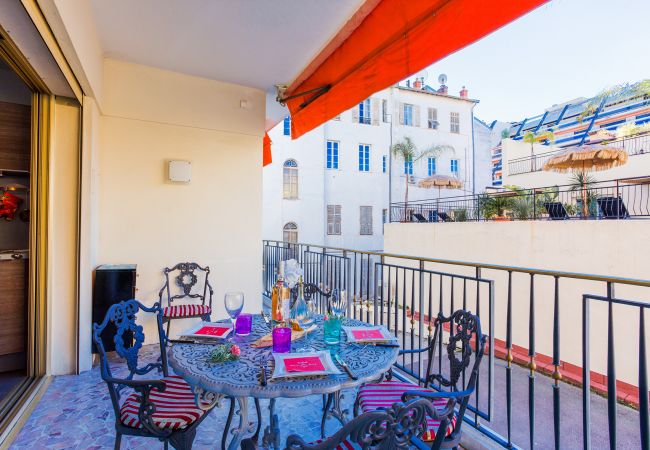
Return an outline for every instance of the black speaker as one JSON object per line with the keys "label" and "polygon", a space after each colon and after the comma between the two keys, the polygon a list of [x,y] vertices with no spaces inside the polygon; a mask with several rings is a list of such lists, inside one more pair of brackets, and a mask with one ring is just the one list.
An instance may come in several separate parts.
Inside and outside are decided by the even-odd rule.
{"label": "black speaker", "polygon": [[[100,324],[104,319],[111,305],[126,300],[134,299],[136,290],[136,265],[124,264],[118,265],[102,265],[97,267],[95,271],[95,277],[93,289],[93,302],[92,319],[93,323]],[[115,346],[114,338],[116,331],[116,327],[110,322],[100,336],[106,351],[115,351]],[[124,343],[126,347],[132,346],[133,337],[132,333],[124,334]],[[92,352],[97,354],[97,348],[93,339]]]}

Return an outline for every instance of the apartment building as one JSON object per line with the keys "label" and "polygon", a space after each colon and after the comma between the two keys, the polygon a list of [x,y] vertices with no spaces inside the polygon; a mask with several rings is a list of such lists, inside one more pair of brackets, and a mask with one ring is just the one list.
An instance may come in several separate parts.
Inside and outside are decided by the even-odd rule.
{"label": "apartment building", "polygon": [[[390,202],[404,202],[408,188],[408,200],[455,196],[482,190],[490,179],[490,145],[474,148],[473,108],[478,101],[469,98],[466,88],[457,95],[449,95],[447,85],[436,89],[424,84],[422,79],[417,79],[381,91],[293,142],[290,137],[291,121],[289,117],[270,131],[274,161],[263,169],[264,202],[263,231],[265,239],[299,241],[336,247],[349,247],[367,250],[383,249],[383,224],[387,222]],[[391,146],[407,137],[411,138],[419,152],[436,147],[443,149],[416,161],[406,161],[391,154]],[[463,182],[462,189],[437,191],[417,187],[418,181],[433,174],[453,175]],[[477,153],[484,153],[483,157],[473,157]]]}

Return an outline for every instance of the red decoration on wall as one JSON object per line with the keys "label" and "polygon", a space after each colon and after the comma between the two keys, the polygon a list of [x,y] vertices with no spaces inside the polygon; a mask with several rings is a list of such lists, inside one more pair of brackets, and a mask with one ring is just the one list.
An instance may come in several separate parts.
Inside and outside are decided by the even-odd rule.
{"label": "red decoration on wall", "polygon": [[3,195],[0,198],[0,218],[4,218],[9,221],[13,220],[16,212],[20,204],[23,200],[17,197],[8,191],[4,191]]}

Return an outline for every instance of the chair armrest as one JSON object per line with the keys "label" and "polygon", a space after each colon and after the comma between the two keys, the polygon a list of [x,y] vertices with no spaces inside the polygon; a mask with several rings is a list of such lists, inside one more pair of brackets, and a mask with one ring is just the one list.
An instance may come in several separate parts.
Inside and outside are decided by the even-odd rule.
{"label": "chair armrest", "polygon": [[130,387],[138,391],[149,390],[154,388],[162,392],[166,389],[166,385],[165,381],[161,380],[133,380],[123,379],[111,377],[103,377],[105,381],[109,383],[120,384]]}
{"label": "chair armrest", "polygon": [[471,395],[473,392],[473,390],[469,390],[454,392],[449,392],[435,391],[437,392],[412,390],[413,391],[407,391],[403,393],[401,399],[403,402],[407,400],[412,397],[419,397],[431,399],[451,399],[456,400]]}
{"label": "chair armrest", "polygon": [[427,347],[423,347],[425,348],[415,349],[407,349],[401,350],[399,351],[399,355],[406,354],[412,354],[421,353],[425,351],[427,351],[430,349]]}
{"label": "chair armrest", "polygon": [[431,446],[423,441],[417,437],[412,437],[410,441],[410,442],[413,446],[419,450],[431,450]]}
{"label": "chair armrest", "polygon": [[212,300],[214,292],[214,291],[209,281],[206,278],[206,284],[208,288],[209,294],[209,307],[212,308]]}

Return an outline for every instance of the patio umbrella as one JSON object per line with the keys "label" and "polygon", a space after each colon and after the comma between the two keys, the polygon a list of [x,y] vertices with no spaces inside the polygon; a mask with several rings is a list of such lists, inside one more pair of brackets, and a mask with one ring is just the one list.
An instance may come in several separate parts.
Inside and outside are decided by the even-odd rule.
{"label": "patio umbrella", "polygon": [[[543,167],[545,171],[566,172],[580,172],[585,173],[589,171],[600,171],[623,165],[628,161],[628,154],[623,148],[606,145],[594,144],[596,145],[587,145],[570,147],[561,152],[547,161]],[[586,182],[582,185],[583,218],[587,217],[588,212]]]}
{"label": "patio umbrella", "polygon": [[449,189],[460,189],[463,185],[462,181],[455,177],[435,174],[423,179],[418,182],[418,187],[427,189],[434,188],[438,188],[438,203],[440,199],[440,192],[442,188]]}

